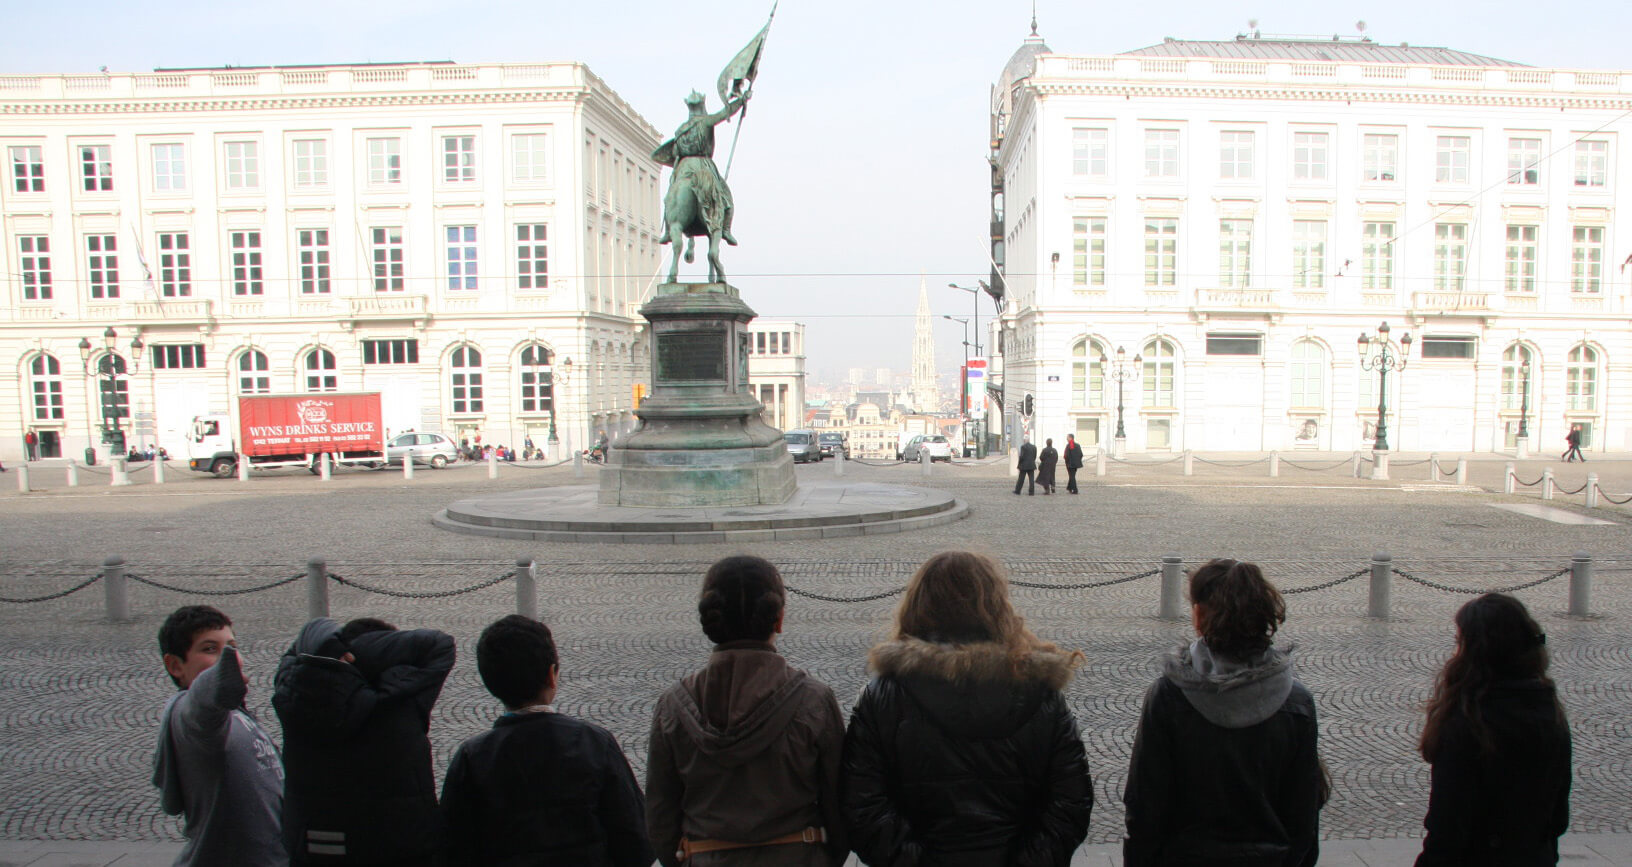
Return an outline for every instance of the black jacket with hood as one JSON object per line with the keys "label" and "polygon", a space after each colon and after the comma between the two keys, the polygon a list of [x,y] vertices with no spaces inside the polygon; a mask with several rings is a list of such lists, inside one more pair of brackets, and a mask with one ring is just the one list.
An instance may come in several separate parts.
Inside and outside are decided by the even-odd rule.
{"label": "black jacket with hood", "polygon": [[[423,861],[441,849],[442,837],[428,732],[431,710],[454,663],[456,650],[452,637],[437,630],[381,631],[359,635],[348,645],[339,639],[339,623],[323,617],[309,622],[279,662],[272,701],[284,731],[285,792],[282,834],[293,864],[397,864]],[[350,664],[338,660],[349,649],[356,659]]]}
{"label": "black jacket with hood", "polygon": [[1325,799],[1325,777],[1316,750],[1316,715],[1312,694],[1293,677],[1290,655],[1273,647],[1245,663],[1215,655],[1201,639],[1165,659],[1163,676],[1147,691],[1132,753],[1124,797],[1128,834],[1123,848],[1126,867],[1304,867],[1318,859],[1318,816]]}
{"label": "black jacket with hood", "polygon": [[1014,662],[1005,646],[994,642],[944,643],[908,638],[879,644],[870,655],[876,676],[857,701],[846,737],[844,803],[854,849],[867,864],[877,867],[1009,867],[1065,867],[1086,834],[1094,796],[1079,730],[1061,692],[1071,677],[1075,656],[1061,651],[1035,650]]}

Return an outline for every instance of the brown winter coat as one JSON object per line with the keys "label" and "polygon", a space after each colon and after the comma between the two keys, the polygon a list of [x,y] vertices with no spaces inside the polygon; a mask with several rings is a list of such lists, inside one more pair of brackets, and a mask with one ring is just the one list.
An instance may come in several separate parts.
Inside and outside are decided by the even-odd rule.
{"label": "brown winter coat", "polygon": [[660,862],[667,867],[682,863],[675,857],[680,837],[748,842],[770,839],[813,826],[827,829],[829,845],[787,844],[700,854],[687,862],[690,867],[838,867],[848,854],[838,797],[845,723],[831,688],[789,665],[769,642],[742,641],[717,645],[705,667],[669,689],[658,701],[651,730],[646,784],[648,832]]}

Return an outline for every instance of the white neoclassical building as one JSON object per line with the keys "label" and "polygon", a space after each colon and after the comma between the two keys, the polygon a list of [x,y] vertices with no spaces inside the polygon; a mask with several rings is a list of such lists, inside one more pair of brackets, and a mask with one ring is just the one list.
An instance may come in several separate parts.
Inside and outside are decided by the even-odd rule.
{"label": "white neoclassical building", "polygon": [[1015,55],[993,90],[994,254],[1003,269],[1002,390],[1006,431],[1109,444],[1117,422],[1119,351],[1128,450],[1369,449],[1378,415],[1379,373],[1361,368],[1358,338],[1388,323],[1399,354],[1404,333],[1412,335],[1405,368],[1386,380],[1389,444],[1406,450],[1497,451],[1512,449],[1522,419],[1538,452],[1559,453],[1570,425],[1581,424],[1587,449],[1632,450],[1632,342],[1627,265],[1632,229],[1632,72],[1534,68],[1448,49],[1374,43],[1366,39],[1174,41],[1112,56],[1055,55],[1034,34]]}
{"label": "white neoclassical building", "polygon": [[[436,430],[493,443],[547,442],[552,429],[563,444],[632,427],[633,386],[648,380],[648,339],[636,311],[657,270],[661,169],[649,158],[660,134],[590,70],[576,63],[463,65],[429,64],[167,70],[146,74],[0,76],[0,259],[5,276],[0,310],[0,393],[0,458],[16,459],[30,430],[47,456],[76,455],[89,443],[100,451],[105,416],[114,417],[134,445],[157,444],[184,455],[183,434],[194,414],[231,411],[240,394],[322,391],[381,391],[389,428]],[[114,378],[95,376],[111,353]]]}
{"label": "white neoclassical building", "polygon": [[756,319],[748,324],[749,350],[748,368],[751,393],[765,406],[762,416],[766,424],[784,431],[805,427],[806,380],[805,329],[804,324],[790,320]]}

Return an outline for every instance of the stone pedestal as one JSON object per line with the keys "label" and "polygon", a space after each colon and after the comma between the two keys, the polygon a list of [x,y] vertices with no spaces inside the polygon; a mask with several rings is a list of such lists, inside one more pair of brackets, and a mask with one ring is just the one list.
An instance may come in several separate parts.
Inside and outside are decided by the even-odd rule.
{"label": "stone pedestal", "polygon": [[747,323],[757,315],[740,298],[737,289],[723,283],[663,283],[640,312],[652,324],[652,391],[636,411],[641,426],[618,442],[600,476],[599,504],[661,508],[783,504],[792,496],[797,486],[792,461],[780,431],[762,422],[763,405],[749,393]]}

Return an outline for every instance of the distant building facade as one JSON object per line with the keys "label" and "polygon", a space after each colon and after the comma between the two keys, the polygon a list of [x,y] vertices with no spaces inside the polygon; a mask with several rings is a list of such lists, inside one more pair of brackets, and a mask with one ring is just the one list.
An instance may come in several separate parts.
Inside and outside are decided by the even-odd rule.
{"label": "distant building facade", "polygon": [[767,424],[784,431],[805,427],[806,356],[804,342],[805,330],[803,324],[788,320],[767,320],[757,319],[749,323],[749,379],[751,392],[766,407],[762,415]]}

